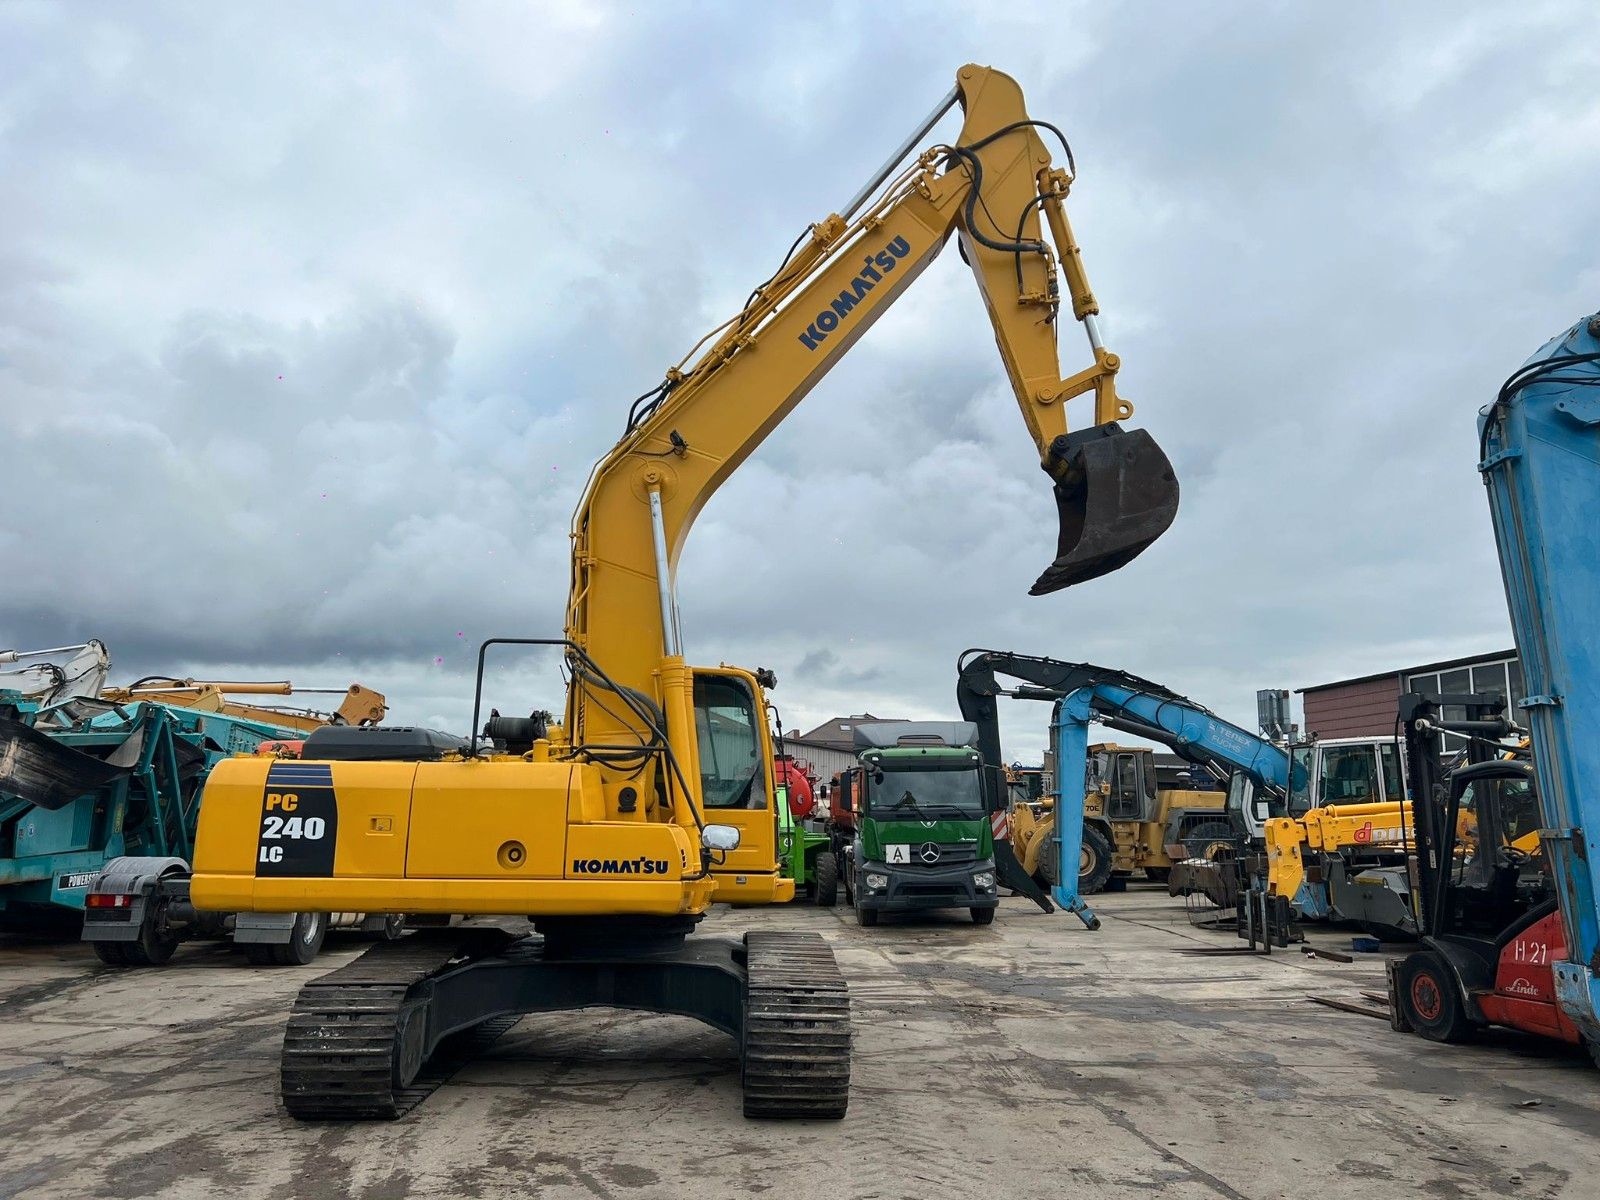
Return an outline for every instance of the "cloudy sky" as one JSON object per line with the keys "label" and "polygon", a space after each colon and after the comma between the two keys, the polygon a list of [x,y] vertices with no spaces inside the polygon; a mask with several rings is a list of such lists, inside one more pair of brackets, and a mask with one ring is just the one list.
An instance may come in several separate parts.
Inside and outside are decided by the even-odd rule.
{"label": "cloudy sky", "polygon": [[[942,258],[715,498],[698,521],[679,570],[690,658],[775,667],[791,728],[840,712],[949,716],[956,654],[980,644],[1131,668],[1253,725],[1254,694],[1510,644],[1475,454],[1473,415],[1523,357],[1600,302],[1595,220],[1600,184],[1600,50],[1588,5],[838,3],[123,6],[11,3],[0,7],[0,267],[0,646],[37,647],[95,635],[111,645],[117,679],[150,672],[367,684],[390,694],[394,719],[465,727],[478,639],[560,631],[571,510],[588,466],[617,437],[628,402],[742,301],[802,228],[840,206],[971,60],[1016,75],[1035,115],[1065,128],[1080,164],[1072,211],[1127,396],[1176,464],[1184,501],[1172,532],[1121,573],[1042,599],[1025,593],[1053,552],[1054,516],[969,274],[953,253]],[[490,687],[501,708],[560,703],[553,663],[508,661]],[[1009,716],[1008,751],[1036,756],[1045,713],[1025,705]],[[1061,340],[1066,370],[1084,365],[1082,338],[1069,325]]]}

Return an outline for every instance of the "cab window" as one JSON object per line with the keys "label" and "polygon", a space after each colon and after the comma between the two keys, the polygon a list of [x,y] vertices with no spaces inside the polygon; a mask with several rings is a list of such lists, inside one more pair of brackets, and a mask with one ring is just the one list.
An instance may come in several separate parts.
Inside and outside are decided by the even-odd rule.
{"label": "cab window", "polygon": [[1321,805],[1337,805],[1372,802],[1382,799],[1377,777],[1377,762],[1372,745],[1330,746],[1323,748]]}
{"label": "cab window", "polygon": [[1405,790],[1396,747],[1393,743],[1384,743],[1379,749],[1381,761],[1385,798],[1392,801],[1405,800]]}
{"label": "cab window", "polygon": [[749,808],[758,809],[766,807],[766,772],[761,756],[760,726],[753,696],[743,682],[735,678],[696,675],[694,693],[702,799],[707,809]]}
{"label": "cab window", "polygon": [[1305,813],[1312,806],[1311,791],[1311,768],[1314,752],[1313,746],[1297,746],[1292,750],[1289,807],[1290,813],[1297,816]]}

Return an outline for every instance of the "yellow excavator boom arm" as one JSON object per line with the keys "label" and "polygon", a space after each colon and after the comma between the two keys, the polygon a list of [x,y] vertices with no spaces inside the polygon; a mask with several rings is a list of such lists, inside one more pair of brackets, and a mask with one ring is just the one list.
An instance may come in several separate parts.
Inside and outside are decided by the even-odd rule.
{"label": "yellow excavator boom arm", "polygon": [[[1114,456],[1121,512],[1097,507],[1084,464],[1101,450],[1069,446],[1066,401],[1093,394],[1093,417],[1085,426],[1119,434],[1113,423],[1133,413],[1114,388],[1119,359],[1103,347],[1096,322],[1098,311],[1064,207],[1071,176],[1056,164],[1013,79],[990,68],[969,65],[960,69],[956,87],[919,134],[958,99],[966,118],[957,146],[930,148],[877,196],[815,224],[807,241],[692,364],[673,369],[654,397],[641,397],[624,438],[598,463],[576,513],[567,637],[597,657],[618,682],[651,694],[663,660],[680,654],[671,580],[692,522],[716,490],[919,275],[956,231],[984,298],[1006,372],[1041,464],[1055,484],[1063,521],[1057,562],[1035,586],[1036,593],[1055,589],[1122,565],[1164,530],[1176,509],[1176,485],[1164,456],[1142,431],[1127,435]],[[1057,350],[1058,277],[1065,274],[1073,313],[1086,324],[1093,360],[1085,369],[1064,378]],[[615,725],[586,706],[581,682],[570,694],[567,726],[577,742]]]}

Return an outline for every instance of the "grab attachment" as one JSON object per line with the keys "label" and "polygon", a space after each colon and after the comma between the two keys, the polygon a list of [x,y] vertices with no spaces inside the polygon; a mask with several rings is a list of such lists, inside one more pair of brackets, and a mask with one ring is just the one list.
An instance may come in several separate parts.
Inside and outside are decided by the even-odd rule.
{"label": "grab attachment", "polygon": [[1123,430],[1114,420],[1057,437],[1052,442],[1045,470],[1055,479],[1054,493],[1060,519],[1057,557],[1030,589],[1031,596],[1048,594],[1119,569],[1141,553],[1170,527],[1178,509],[1179,487],[1168,457],[1144,429]]}

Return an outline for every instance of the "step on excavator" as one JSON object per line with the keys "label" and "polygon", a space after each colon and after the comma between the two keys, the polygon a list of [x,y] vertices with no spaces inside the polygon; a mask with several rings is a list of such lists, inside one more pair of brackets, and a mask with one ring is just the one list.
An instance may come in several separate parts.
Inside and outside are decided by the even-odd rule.
{"label": "step on excavator", "polygon": [[[1060,130],[1028,116],[1018,84],[998,70],[965,65],[951,90],[843,209],[812,226],[742,307],[630,406],[621,440],[596,464],[575,514],[565,636],[490,640],[480,650],[471,742],[458,750],[414,731],[356,730],[340,752],[281,765],[241,759],[222,764],[210,782],[199,835],[196,901],[223,908],[527,915],[533,936],[465,929],[410,935],[304,987],[290,1016],[282,1058],[282,1103],[297,1118],[395,1118],[435,1087],[441,1063],[525,1013],[605,1006],[687,1015],[732,1035],[739,1047],[747,1117],[840,1117],[849,1103],[849,993],[827,944],[817,933],[752,932],[737,940],[689,936],[718,891],[782,902],[794,892],[779,870],[764,672],[687,665],[674,593],[674,570],[693,521],[715,491],[956,235],[978,283],[1020,411],[1055,497],[1059,527],[1055,558],[1031,588],[1043,595],[1121,568],[1168,529],[1179,495],[1169,462],[1146,431],[1121,427],[1133,409],[1114,387],[1119,361],[1107,348],[1064,204],[1075,170]],[[498,717],[480,732],[506,749],[489,753],[479,741],[484,655],[500,642],[557,648],[570,678],[560,722]],[[1064,302],[1087,333],[1093,363],[1063,378],[1055,322]],[[958,103],[965,116],[959,139],[907,157]],[[1085,397],[1083,427],[1069,432],[1066,407]]]}

